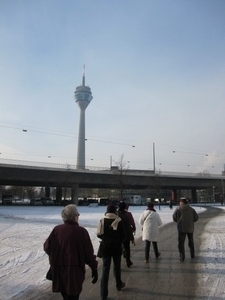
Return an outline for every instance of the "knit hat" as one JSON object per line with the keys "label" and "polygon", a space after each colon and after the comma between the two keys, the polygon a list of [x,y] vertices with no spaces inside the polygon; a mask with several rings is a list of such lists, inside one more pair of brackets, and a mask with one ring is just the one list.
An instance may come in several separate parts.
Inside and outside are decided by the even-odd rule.
{"label": "knit hat", "polygon": [[121,201],[118,206],[120,208],[118,209],[122,211],[125,210],[127,206],[125,202]]}
{"label": "knit hat", "polygon": [[155,205],[151,202],[150,202],[147,204],[148,208],[153,208],[154,206]]}
{"label": "knit hat", "polygon": [[187,199],[182,197],[180,200],[180,202],[182,202],[184,204],[188,204],[188,200]]}
{"label": "knit hat", "polygon": [[111,204],[107,206],[107,213],[116,213],[116,206],[112,204]]}

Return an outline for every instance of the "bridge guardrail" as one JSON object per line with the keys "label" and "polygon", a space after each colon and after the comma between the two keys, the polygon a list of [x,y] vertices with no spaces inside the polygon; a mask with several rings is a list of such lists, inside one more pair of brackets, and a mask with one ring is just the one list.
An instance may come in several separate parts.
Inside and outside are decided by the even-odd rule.
{"label": "bridge guardrail", "polygon": [[[76,169],[76,165],[67,164],[51,163],[42,162],[34,161],[16,160],[8,159],[4,159],[0,158],[0,166],[19,168],[26,168],[28,167],[34,169],[56,170],[67,171],[80,172],[80,169]],[[124,172],[128,175],[137,175],[150,176],[148,175],[155,176],[160,176],[160,175],[173,177],[194,177],[213,178],[218,179],[219,177],[222,181],[225,178],[224,174],[206,174],[192,173],[178,172],[160,171],[156,171],[155,174],[153,170],[125,169]],[[81,172],[90,171],[95,171],[115,173],[115,171],[107,167],[101,167],[88,166]]]}

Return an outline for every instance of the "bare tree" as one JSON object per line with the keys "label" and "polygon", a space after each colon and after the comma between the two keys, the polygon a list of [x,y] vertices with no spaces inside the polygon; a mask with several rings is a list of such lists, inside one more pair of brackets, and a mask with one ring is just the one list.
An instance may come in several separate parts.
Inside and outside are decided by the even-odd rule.
{"label": "bare tree", "polygon": [[27,198],[31,199],[34,198],[37,192],[35,187],[27,186],[8,186],[3,188],[3,191],[7,191],[7,192],[12,194],[14,198],[15,197],[18,197],[23,200]]}
{"label": "bare tree", "polygon": [[198,176],[211,176],[208,170],[203,170],[202,172],[198,172],[197,175]]}
{"label": "bare tree", "polygon": [[[205,188],[203,188],[200,190],[198,192],[200,202],[206,203],[204,202],[210,202],[211,200],[212,195],[211,186],[209,187],[207,183],[205,183]],[[206,177],[207,175],[207,177],[211,176],[208,170],[203,170],[202,172],[198,172],[197,175],[197,176],[202,177]]]}
{"label": "bare tree", "polygon": [[127,163],[124,157],[124,155],[123,153],[120,157],[119,161],[115,162],[117,166],[116,170],[114,171],[117,176],[116,179],[116,183],[118,187],[120,198],[121,202],[123,199],[124,191],[126,187],[127,180],[126,175],[129,168],[127,165]]}
{"label": "bare tree", "polygon": [[37,191],[35,187],[27,186],[29,187],[25,187],[27,197],[29,198],[27,199],[32,199],[36,197]]}

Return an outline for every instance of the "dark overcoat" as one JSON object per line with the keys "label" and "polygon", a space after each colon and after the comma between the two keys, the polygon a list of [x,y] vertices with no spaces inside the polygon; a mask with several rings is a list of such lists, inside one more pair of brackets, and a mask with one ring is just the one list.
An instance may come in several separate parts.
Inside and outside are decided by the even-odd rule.
{"label": "dark overcoat", "polygon": [[[126,239],[126,234],[124,225],[121,219],[116,215],[112,213],[106,213],[104,218],[100,220],[97,231],[97,235],[102,241],[102,255],[105,256],[109,256],[122,255],[122,244]],[[113,229],[111,225],[112,225],[116,218],[118,221],[118,223],[117,227]],[[102,230],[102,233],[99,232]]]}
{"label": "dark overcoat", "polygon": [[66,222],[63,224],[59,225],[54,228],[47,239],[44,244],[44,250],[49,256],[49,261],[52,273],[52,292],[64,292],[69,295],[77,295],[81,293],[82,289],[82,285],[85,278],[85,263],[95,272],[97,269],[97,263],[90,237],[86,229],[80,226],[75,222]]}
{"label": "dark overcoat", "polygon": [[128,216],[127,217],[126,211],[122,210],[118,210],[118,214],[122,221],[124,225],[126,233],[126,241],[134,241],[133,231],[132,230]]}
{"label": "dark overcoat", "polygon": [[186,204],[176,208],[175,212],[173,214],[173,221],[178,223],[177,224],[178,232],[183,233],[193,233],[194,231],[194,223],[197,222],[199,217],[197,213],[192,207],[187,204]]}

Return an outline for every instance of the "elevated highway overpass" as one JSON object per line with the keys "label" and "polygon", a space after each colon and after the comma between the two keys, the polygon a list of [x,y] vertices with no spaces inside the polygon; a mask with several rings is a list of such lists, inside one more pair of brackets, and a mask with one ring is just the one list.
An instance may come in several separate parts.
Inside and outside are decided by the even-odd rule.
{"label": "elevated highway overpass", "polygon": [[0,185],[23,186],[36,186],[49,188],[55,186],[57,191],[56,196],[60,200],[62,187],[68,187],[72,189],[72,201],[77,203],[78,188],[99,188],[118,189],[121,184],[123,185],[124,189],[164,189],[169,189],[174,192],[176,199],[176,191],[183,189],[192,191],[192,197],[193,201],[197,201],[196,190],[211,188],[214,186],[221,189],[225,176],[219,175],[207,175],[202,176],[195,174],[155,172],[146,170],[131,170],[127,169],[122,171],[109,169],[87,170],[78,170],[70,166],[56,165],[52,166],[47,164],[40,166],[22,164],[18,160],[16,164],[4,163],[0,163]]}

